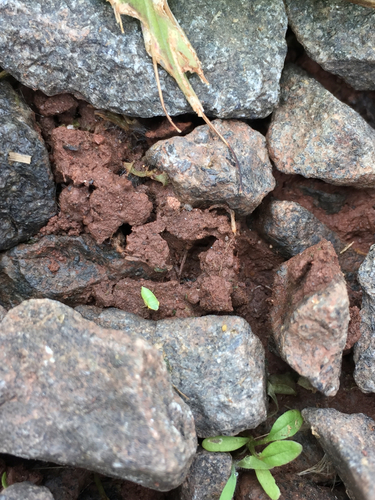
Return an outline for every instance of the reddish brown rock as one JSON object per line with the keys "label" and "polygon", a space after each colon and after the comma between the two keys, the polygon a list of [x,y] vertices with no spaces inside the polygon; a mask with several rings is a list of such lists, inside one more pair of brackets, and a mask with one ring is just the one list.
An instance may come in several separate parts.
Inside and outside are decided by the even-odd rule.
{"label": "reddish brown rock", "polygon": [[308,379],[312,385],[327,396],[333,396],[338,392],[342,353],[346,342],[349,319],[349,301],[345,282],[332,244],[323,239],[321,242],[305,250],[282,265],[276,275],[272,298],[274,306],[271,312],[273,334],[281,357],[297,372]]}

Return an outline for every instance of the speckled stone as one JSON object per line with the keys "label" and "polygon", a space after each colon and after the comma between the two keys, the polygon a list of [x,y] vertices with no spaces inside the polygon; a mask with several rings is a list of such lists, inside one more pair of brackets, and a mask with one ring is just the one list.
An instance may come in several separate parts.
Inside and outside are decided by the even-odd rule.
{"label": "speckled stone", "polygon": [[308,408],[302,411],[303,418],[311,427],[312,432],[318,440],[334,466],[345,485],[348,495],[353,500],[374,500],[374,489],[373,485],[375,474],[375,422],[367,416],[361,413],[349,415],[330,408],[323,409],[313,408]]}
{"label": "speckled stone", "polygon": [[184,138],[176,136],[169,139],[158,142],[147,151],[145,158],[147,164],[167,173],[177,195],[182,201],[193,206],[207,206],[215,204],[224,204],[241,215],[248,215],[258,206],[266,195],[275,188],[275,183],[264,137],[243,122],[215,120],[213,124],[228,142],[236,154],[242,174],[243,191],[240,193],[240,185],[239,172],[232,154],[220,138],[205,125],[198,127]]}
{"label": "speckled stone", "polygon": [[285,0],[289,23],[298,40],[304,47],[309,56],[317,62],[328,72],[339,75],[350,85],[358,90],[375,90],[375,10],[351,3],[346,0]]}
{"label": "speckled stone", "polygon": [[272,200],[260,213],[256,223],[257,230],[275,247],[287,258],[292,257],[325,239],[331,242],[337,252],[344,247],[336,234],[332,231],[309,211],[296,202],[290,201],[286,201]]}
{"label": "speckled stone", "polygon": [[267,417],[266,382],[264,359],[264,351],[260,341],[252,332],[249,324],[242,318],[234,316],[206,316],[197,318],[167,319],[156,322],[142,319],[132,314],[112,308],[102,310],[88,306],[79,306],[75,309],[87,318],[107,328],[118,329],[131,335],[140,335],[157,348],[164,357],[174,385],[180,395],[190,407],[194,416],[197,435],[202,438],[218,435],[235,435],[244,430],[257,427]]}
{"label": "speckled stone", "polygon": [[375,188],[375,130],[355,111],[337,99],[319,83],[305,72],[293,65],[288,65],[283,74],[281,82],[282,87],[280,105],[272,116],[272,121],[267,134],[269,154],[277,169],[288,174],[299,174],[307,178],[318,178],[330,184],[360,188]]}
{"label": "speckled stone", "polygon": [[122,256],[111,247],[104,245],[97,245],[91,237],[87,235],[77,237],[52,235],[44,237],[32,244],[21,244],[12,249],[0,254],[0,304],[8,308],[12,307],[29,298],[48,298],[61,301],[71,305],[75,305],[87,301],[95,285],[105,280],[117,280],[121,277],[150,277],[156,273],[147,264],[137,261],[124,260]]}
{"label": "speckled stone", "polygon": [[[33,113],[20,96],[16,93],[8,82],[0,81],[0,251],[4,251],[33,236],[56,212],[55,197],[55,186],[45,145],[37,130]],[[31,164],[9,161],[9,152],[31,156]]]}
{"label": "speckled stone", "polygon": [[[83,97],[96,107],[133,116],[149,117],[164,114],[159,99],[152,62],[145,50],[139,21],[122,15],[125,34],[121,34],[109,2],[94,0],[51,0],[44,2],[29,0],[3,0],[0,4],[0,65],[28,87],[37,88],[50,95],[67,92]],[[203,64],[203,70],[210,86],[203,84],[197,76],[191,76],[190,80],[208,115],[220,117],[259,118],[269,115],[278,101],[279,93],[279,81],[287,49],[285,38],[287,20],[283,0],[171,0],[170,8],[185,31]],[[166,106],[172,116],[192,111],[173,79],[160,68],[159,73]]]}
{"label": "speckled stone", "polygon": [[364,261],[359,270],[358,277],[362,290],[362,296],[361,321],[360,328],[361,336],[354,348],[354,359],[356,367],[354,374],[354,378],[356,383],[361,390],[366,393],[375,392],[375,327],[374,323],[375,307],[375,244],[370,249]]}
{"label": "speckled stone", "polygon": [[183,482],[196,450],[197,443],[193,417],[187,405],[173,390],[164,360],[157,350],[142,339],[117,330],[105,329],[87,320],[66,305],[47,299],[26,301],[10,311],[0,325],[0,403],[0,452],[27,458],[53,462],[88,469],[105,475],[133,481],[147,487],[162,491],[173,489]]}
{"label": "speckled stone", "polygon": [[308,379],[313,386],[327,396],[334,396],[339,388],[342,354],[346,343],[349,319],[349,301],[345,281],[339,266],[337,256],[331,243],[324,240],[283,263],[276,274],[273,288],[271,318],[272,331],[281,357],[298,373]]}
{"label": "speckled stone", "polygon": [[219,500],[223,489],[231,473],[232,463],[232,456],[228,453],[211,453],[199,448],[191,466],[187,477],[184,482],[173,494],[172,499],[175,500]]}
{"label": "speckled stone", "polygon": [[38,486],[28,482],[20,482],[12,485],[3,490],[0,494],[0,500],[54,500],[53,496],[49,489],[43,486]]}

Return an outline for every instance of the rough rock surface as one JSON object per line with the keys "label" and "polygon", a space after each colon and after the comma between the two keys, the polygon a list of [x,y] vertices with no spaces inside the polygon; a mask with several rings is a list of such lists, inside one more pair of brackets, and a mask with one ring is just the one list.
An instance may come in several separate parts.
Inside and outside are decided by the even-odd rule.
{"label": "rough rock surface", "polygon": [[375,423],[372,419],[361,413],[349,415],[330,408],[325,409],[308,408],[302,411],[303,418],[311,427],[312,431],[335,467],[338,474],[344,483],[349,497],[353,500],[374,500],[374,492],[373,483],[375,472]]}
{"label": "rough rock surface", "polygon": [[54,500],[53,496],[49,489],[43,486],[37,486],[31,483],[27,482],[22,482],[10,486],[4,490],[0,494],[0,500]]}
{"label": "rough rock surface", "polygon": [[239,172],[232,154],[228,148],[213,131],[206,125],[198,127],[191,133],[184,137],[174,137],[157,143],[147,151],[145,158],[148,164],[167,173],[177,194],[181,200],[192,205],[226,204],[241,215],[246,215],[250,213],[260,204],[262,200],[275,186],[275,181],[272,175],[272,167],[268,157],[264,138],[261,134],[242,122],[224,122],[216,119],[213,124],[228,142],[236,154],[242,173],[243,192],[239,193]]}
{"label": "rough rock surface", "polygon": [[0,305],[0,322],[1,322],[7,313],[7,311],[4,307]]}
{"label": "rough rock surface", "polygon": [[[107,2],[71,0],[55,0],[39,3],[29,0],[18,0],[16,9],[12,0],[4,0],[0,7],[0,65],[27,86],[40,89],[48,95],[69,92],[83,97],[97,107],[128,115],[147,117],[164,114],[159,100],[152,62],[145,50],[139,21],[122,16],[125,34],[121,34],[111,7]],[[256,118],[268,116],[278,100],[280,75],[286,53],[285,35],[287,24],[285,9],[282,0],[255,0],[250,3],[246,0],[213,0],[209,2],[200,0],[171,2],[170,7],[193,45],[202,62],[205,75],[210,83],[209,88],[195,76],[190,79],[208,114],[225,118],[233,117]],[[167,108],[172,115],[192,111],[182,93],[172,79],[164,70],[159,70],[160,80]]]}
{"label": "rough rock surface", "polygon": [[[20,242],[26,240],[37,232],[55,213],[55,186],[50,168],[47,150],[36,129],[34,115],[21,98],[12,88],[9,83],[0,81],[0,251],[8,249]],[[10,161],[9,156],[10,152],[31,156],[30,164]]]}
{"label": "rough rock surface", "polygon": [[231,473],[232,461],[232,456],[228,453],[211,453],[199,448],[191,466],[187,477],[182,485],[174,493],[173,499],[184,500],[219,500],[223,489]]}
{"label": "rough rock surface", "polygon": [[297,203],[293,201],[286,201],[273,200],[268,204],[260,208],[260,212],[255,222],[256,229],[269,242],[286,258],[292,257],[312,246],[316,244],[323,239],[331,242],[335,250],[338,257],[341,269],[349,286],[355,290],[359,289],[356,272],[363,261],[363,255],[348,247],[347,243],[340,240],[339,236],[322,222],[308,210]]}
{"label": "rough rock surface", "polygon": [[284,72],[281,82],[282,87],[280,105],[272,116],[272,122],[267,134],[269,153],[277,168],[286,174],[299,174],[308,178],[317,178],[332,184],[364,188],[375,187],[375,131],[359,114],[338,100],[319,83],[302,70],[289,65]]}
{"label": "rough rock surface", "polygon": [[346,342],[349,319],[349,301],[345,282],[333,246],[325,240],[289,260],[280,267],[275,278],[272,298],[274,306],[271,312],[271,318],[273,333],[281,357],[297,372],[308,379],[313,386],[327,396],[333,396],[338,392],[342,353]]}
{"label": "rough rock surface", "polygon": [[197,434],[200,438],[216,435],[235,435],[244,430],[257,427],[266,417],[264,350],[258,338],[253,334],[249,325],[244,319],[234,316],[206,316],[198,318],[168,319],[156,322],[142,319],[132,314],[112,308],[103,310],[87,306],[80,306],[75,309],[87,318],[107,328],[118,329],[132,335],[140,335],[160,350],[165,359],[174,385],[190,407],[194,416]]}
{"label": "rough rock surface", "polygon": [[12,307],[29,298],[49,298],[61,301],[73,305],[88,301],[94,286],[104,280],[109,281],[128,276],[139,277],[149,277],[153,275],[153,271],[144,263],[125,259],[110,246],[96,245],[90,236],[84,235],[77,237],[49,235],[32,244],[21,244],[12,249],[0,254],[0,302],[6,307]]}
{"label": "rough rock surface", "polygon": [[360,328],[361,336],[354,348],[354,359],[356,367],[354,374],[354,378],[360,389],[364,392],[375,392],[375,327],[374,323],[375,307],[375,279],[374,275],[375,267],[375,245],[373,245],[358,272],[358,279],[361,285],[363,294],[362,297],[361,321]]}
{"label": "rough rock surface", "polygon": [[324,239],[331,242],[336,251],[340,251],[344,247],[337,235],[321,222],[309,211],[296,202],[273,200],[261,211],[259,217],[256,222],[256,227],[263,236],[287,258],[293,257]]}
{"label": "rough rock surface", "polygon": [[0,369],[2,383],[0,416],[1,422],[0,452],[81,467],[115,477],[132,480],[145,486],[164,491],[178,486],[183,481],[196,449],[196,439],[193,416],[187,406],[173,390],[165,363],[159,353],[144,340],[116,330],[104,329],[92,322],[83,319],[81,315],[61,303],[45,299],[27,301],[9,312],[0,327],[1,354]]}
{"label": "rough rock surface", "polygon": [[289,23],[298,40],[304,47],[309,56],[321,65],[326,71],[339,75],[348,83],[357,90],[375,90],[375,13],[374,9],[352,4],[345,0],[303,0],[285,0]]}

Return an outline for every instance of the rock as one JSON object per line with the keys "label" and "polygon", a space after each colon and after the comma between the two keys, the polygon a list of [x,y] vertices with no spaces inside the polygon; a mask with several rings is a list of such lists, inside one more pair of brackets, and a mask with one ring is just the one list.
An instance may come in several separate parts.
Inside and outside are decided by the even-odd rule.
{"label": "rock", "polygon": [[363,255],[359,254],[351,248],[347,248],[347,244],[341,240],[335,232],[331,230],[308,210],[297,203],[292,201],[284,201],[274,200],[260,209],[260,213],[255,223],[257,231],[281,253],[284,257],[289,258],[294,256],[312,246],[316,244],[323,239],[330,241],[334,248],[338,257],[341,269],[347,282],[354,290],[359,289],[356,272],[363,261]]}
{"label": "rock", "polygon": [[358,279],[362,288],[362,302],[360,332],[362,335],[354,347],[354,360],[356,365],[354,375],[355,382],[364,393],[375,392],[375,331],[373,319],[375,312],[375,281],[374,277],[375,261],[375,245],[373,245],[358,272]]}
{"label": "rock", "polygon": [[43,486],[38,486],[28,482],[23,482],[14,484],[3,490],[0,494],[0,500],[54,500],[52,494],[49,489]]}
{"label": "rock", "polygon": [[308,408],[302,411],[303,418],[311,427],[313,433],[332,462],[345,485],[349,497],[353,500],[374,500],[373,480],[375,472],[375,423],[372,419],[361,413],[348,415],[331,408],[320,409],[314,408]]}
{"label": "rock", "polygon": [[296,0],[285,0],[289,23],[298,40],[304,47],[309,56],[317,62],[327,71],[340,76],[350,85],[358,90],[375,90],[375,13],[374,9],[352,4],[345,0],[335,0],[328,2],[324,0],[307,0],[303,2]]}
{"label": "rock", "polygon": [[[0,81],[0,226],[0,251],[8,249],[20,242],[25,241],[37,232],[55,213],[55,186],[50,168],[47,150],[41,138],[36,129],[34,115],[21,98],[12,88],[9,83]],[[30,163],[10,161],[9,156],[10,152],[30,156]]]}
{"label": "rock", "polygon": [[[139,21],[122,16],[125,34],[121,34],[112,9],[108,3],[94,0],[81,1],[51,0],[42,7],[31,0],[21,0],[15,12],[12,0],[5,0],[0,7],[0,65],[28,87],[41,89],[45,94],[73,93],[78,97],[82,96],[96,107],[132,116],[148,117],[163,115],[159,99],[151,58],[146,54]],[[285,39],[287,20],[283,0],[255,0],[250,4],[233,0],[226,2],[192,0],[174,3],[171,10],[181,24],[202,62],[205,75],[211,85],[206,87],[196,76],[191,78],[192,85],[200,98],[207,114],[222,117],[260,118],[269,115],[278,100],[280,75],[287,49]],[[160,70],[160,80],[167,108],[172,116],[192,111],[179,88],[164,70]]]}
{"label": "rock", "polygon": [[219,500],[223,489],[231,473],[232,461],[232,456],[228,453],[211,453],[199,448],[191,466],[187,477],[184,482],[174,493],[173,498],[177,500]]}
{"label": "rock", "polygon": [[273,115],[272,122],[267,134],[269,153],[278,170],[288,174],[299,174],[308,178],[317,178],[331,184],[364,188],[375,187],[375,164],[373,160],[375,153],[375,131],[359,114],[338,100],[320,84],[297,67],[288,66],[283,75],[281,83],[282,87],[280,105]]}
{"label": "rock", "polygon": [[1,322],[7,313],[7,311],[4,307],[0,305],[0,322]]}
{"label": "rock", "polygon": [[333,396],[338,392],[342,353],[346,342],[349,319],[349,301],[345,282],[332,244],[324,240],[289,260],[281,266],[275,277],[272,300],[274,305],[271,311],[271,319],[273,334],[281,357],[297,372],[308,379],[313,386],[327,396]]}
{"label": "rock", "polygon": [[75,309],[88,319],[106,328],[118,329],[130,335],[140,335],[160,350],[166,361],[174,386],[190,407],[194,416],[197,434],[201,437],[209,437],[217,435],[235,435],[244,430],[255,428],[266,419],[265,373],[263,348],[258,338],[253,334],[249,325],[244,319],[234,316],[206,316],[198,318],[168,319],[156,322],[142,319],[132,314],[112,308],[103,310],[86,306],[80,306]]}
{"label": "rock", "polygon": [[257,230],[286,258],[292,257],[302,252],[308,248],[318,243],[323,239],[330,241],[337,252],[344,247],[337,235],[318,219],[309,211],[296,202],[273,200],[261,211],[256,223]]}
{"label": "rock", "polygon": [[47,299],[27,301],[8,312],[0,327],[0,340],[2,344],[0,365],[2,385],[0,414],[1,422],[0,452],[80,467],[118,478],[127,479],[163,492],[177,487],[185,478],[197,445],[193,418],[187,406],[172,389],[165,363],[157,351],[142,339],[125,333],[103,328],[85,319],[67,306]]}
{"label": "rock", "polygon": [[[347,496],[340,494],[337,490],[333,491],[331,486],[321,486],[313,483],[302,477],[299,477],[295,474],[289,474],[284,472],[276,473],[277,469],[271,473],[275,476],[276,483],[280,490],[281,494],[280,498],[290,500],[294,499],[303,500],[347,500]],[[240,476],[238,486],[235,495],[235,500],[269,500],[270,497],[266,494],[258,481],[253,471],[245,471]]]}
{"label": "rock", "polygon": [[114,281],[126,276],[150,277],[155,273],[144,263],[125,259],[111,247],[103,245],[96,245],[89,235],[84,235],[77,237],[49,235],[44,237],[35,243],[31,244],[21,244],[12,249],[0,254],[0,302],[6,307],[12,307],[29,298],[49,298],[61,301],[73,305],[88,301],[96,284]]}
{"label": "rock", "polygon": [[275,181],[272,175],[272,167],[268,157],[264,138],[261,134],[242,122],[235,121],[229,122],[214,120],[214,125],[227,141],[237,155],[242,174],[243,192],[239,192],[239,172],[233,157],[228,148],[213,131],[206,125],[198,127],[191,133],[184,137],[174,137],[157,143],[146,152],[145,159],[148,164],[167,173],[176,193],[183,202],[195,206],[201,205],[206,206],[214,204],[226,204],[240,215],[250,214],[261,202],[264,197],[275,187]]}

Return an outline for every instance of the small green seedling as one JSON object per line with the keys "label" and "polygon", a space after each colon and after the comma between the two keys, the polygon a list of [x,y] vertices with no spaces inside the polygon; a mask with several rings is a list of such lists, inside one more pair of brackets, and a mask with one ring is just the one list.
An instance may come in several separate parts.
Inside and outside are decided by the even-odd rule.
{"label": "small green seedling", "polygon": [[[269,434],[260,438],[246,437],[236,437],[220,436],[204,439],[202,447],[208,451],[215,452],[228,452],[237,450],[245,446],[250,453],[245,455],[241,460],[234,460],[230,477],[220,496],[220,500],[231,500],[235,490],[237,478],[237,468],[250,469],[254,469],[259,482],[266,493],[273,500],[277,500],[280,496],[280,491],[270,471],[274,467],[284,465],[297,458],[302,451],[302,446],[298,443],[294,441],[282,441],[297,433],[303,422],[301,413],[297,410],[289,410],[278,418],[270,430]],[[255,451],[255,447],[262,445],[268,445],[260,452]]]}
{"label": "small green seedling", "polygon": [[154,295],[152,291],[147,288],[142,286],[141,289],[141,295],[143,299],[146,306],[150,309],[155,310],[155,311],[159,309],[159,302],[155,295]]}
{"label": "small green seedling", "polygon": [[5,489],[9,486],[8,485],[6,475],[6,471],[4,471],[1,477],[1,484],[4,490]]}

